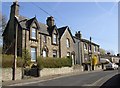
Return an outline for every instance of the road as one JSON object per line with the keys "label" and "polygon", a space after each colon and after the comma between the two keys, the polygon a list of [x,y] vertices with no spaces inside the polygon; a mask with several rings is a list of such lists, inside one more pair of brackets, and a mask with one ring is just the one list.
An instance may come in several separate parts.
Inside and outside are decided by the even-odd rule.
{"label": "road", "polygon": [[103,71],[88,73],[75,75],[64,77],[54,79],[46,80],[48,81],[38,82],[34,82],[29,84],[29,83],[22,86],[106,86],[106,84],[108,85],[112,83],[110,82],[106,83],[109,79],[117,75],[118,74],[118,70],[110,70],[108,71]]}

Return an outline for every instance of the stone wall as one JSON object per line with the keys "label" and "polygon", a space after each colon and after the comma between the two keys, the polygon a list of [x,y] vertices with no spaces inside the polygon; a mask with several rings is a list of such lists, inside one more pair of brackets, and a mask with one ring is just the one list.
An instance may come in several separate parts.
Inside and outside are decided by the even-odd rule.
{"label": "stone wall", "polygon": [[[40,73],[40,77],[53,75],[66,74],[74,72],[83,72],[83,66],[78,65],[78,66],[69,67],[55,68],[45,68],[41,70],[40,69],[39,75]],[[12,80],[12,68],[2,68],[2,81],[7,81]],[[17,68],[16,71],[16,79],[14,80],[21,80],[22,74],[22,69],[21,68]],[[95,70],[100,70],[101,69],[101,65],[100,67],[96,66],[95,65]]]}
{"label": "stone wall", "polygon": [[[2,81],[5,81],[12,80],[12,68],[2,68]],[[21,68],[17,68],[16,71],[15,80],[20,80],[22,76],[22,72]]]}
{"label": "stone wall", "polygon": [[82,72],[83,71],[83,67],[82,66],[78,68],[78,66],[76,67],[69,67],[55,68],[45,68],[40,71],[40,75],[41,77],[45,76],[54,75],[65,74],[75,72],[79,72],[77,71],[81,72],[80,71]]}
{"label": "stone wall", "polygon": [[45,68],[40,71],[40,75],[41,77],[46,76],[53,75],[62,74],[66,74],[72,72],[73,72],[73,68],[68,67],[64,67],[62,68]]}

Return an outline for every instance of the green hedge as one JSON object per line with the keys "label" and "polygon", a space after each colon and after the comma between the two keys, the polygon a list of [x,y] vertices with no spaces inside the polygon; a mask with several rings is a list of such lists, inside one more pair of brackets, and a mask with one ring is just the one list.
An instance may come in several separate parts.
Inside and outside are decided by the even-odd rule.
{"label": "green hedge", "polygon": [[[12,55],[1,55],[2,59],[2,66],[3,68],[12,67],[13,66],[14,56]],[[19,57],[17,59],[17,67],[22,67],[23,63],[23,59]]]}
{"label": "green hedge", "polygon": [[72,65],[72,59],[70,58],[47,58],[49,57],[45,58],[38,57],[37,59],[38,65],[40,69],[45,68],[56,68],[67,67],[71,67]]}

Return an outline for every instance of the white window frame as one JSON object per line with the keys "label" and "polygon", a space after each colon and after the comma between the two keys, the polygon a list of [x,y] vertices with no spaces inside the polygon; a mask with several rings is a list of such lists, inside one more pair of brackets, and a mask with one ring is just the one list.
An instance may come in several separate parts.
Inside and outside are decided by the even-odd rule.
{"label": "white window frame", "polygon": [[57,44],[57,34],[54,33],[53,36],[53,44]]}
{"label": "white window frame", "polygon": [[48,51],[44,50],[43,50],[42,54],[43,52],[43,57],[47,57],[47,52]]}
{"label": "white window frame", "polygon": [[[31,29],[31,38],[33,39],[37,39],[37,32],[35,28],[33,26]],[[33,32],[34,34],[36,36],[33,36]]]}
{"label": "white window frame", "polygon": [[70,41],[67,37],[66,41],[66,45],[68,49],[70,46]]}
{"label": "white window frame", "polygon": [[85,50],[89,49],[87,47],[87,45],[88,44],[84,43],[84,50]]}
{"label": "white window frame", "polygon": [[97,47],[95,45],[94,47],[94,52],[98,51],[97,50]]}
{"label": "white window frame", "polygon": [[[37,54],[36,49],[36,48],[35,47],[31,47],[31,54],[31,61],[35,62],[37,57],[37,56],[36,52]],[[35,54],[35,58],[33,58],[32,54],[33,56],[33,52]],[[32,49],[34,49],[36,50],[32,50]]]}

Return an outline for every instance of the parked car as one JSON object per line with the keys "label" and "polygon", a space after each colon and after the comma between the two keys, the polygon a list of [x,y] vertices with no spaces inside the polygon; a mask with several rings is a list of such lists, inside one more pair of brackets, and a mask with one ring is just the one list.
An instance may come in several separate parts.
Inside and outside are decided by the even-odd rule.
{"label": "parked car", "polygon": [[114,63],[108,63],[106,66],[106,70],[113,69],[113,70],[118,69],[118,65]]}

